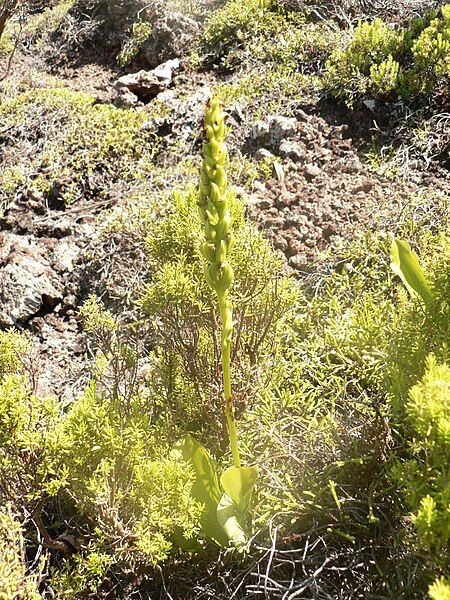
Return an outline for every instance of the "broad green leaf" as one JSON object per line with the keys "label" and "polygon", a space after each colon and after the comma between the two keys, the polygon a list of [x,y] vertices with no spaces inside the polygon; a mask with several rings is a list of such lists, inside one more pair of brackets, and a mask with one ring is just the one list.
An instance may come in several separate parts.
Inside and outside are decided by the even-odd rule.
{"label": "broad green leaf", "polygon": [[238,549],[245,549],[247,541],[243,528],[240,523],[237,513],[237,507],[231,498],[225,492],[217,507],[217,519],[230,542]]}
{"label": "broad green leaf", "polygon": [[192,466],[196,477],[191,490],[192,497],[205,505],[205,510],[202,516],[201,522],[203,531],[206,536],[214,540],[220,545],[226,545],[227,541],[224,532],[217,519],[217,506],[220,501],[222,495],[215,466],[207,450],[194,438],[190,434],[186,434],[175,446],[171,454],[179,460],[183,460]]}
{"label": "broad green leaf", "polygon": [[190,434],[186,434],[174,447],[175,452],[179,452],[181,458],[185,461],[190,463],[193,468],[196,475],[196,480],[193,486],[193,490],[192,495],[201,502],[207,505],[213,505],[215,509],[220,500],[222,494],[220,490],[217,473],[213,462],[207,450],[194,438]]}
{"label": "broad green leaf", "polygon": [[412,251],[407,243],[398,239],[394,239],[391,248],[391,267],[395,274],[399,276],[412,296],[419,296],[427,306],[434,302],[434,298],[431,286],[423,270],[415,253]]}
{"label": "broad green leaf", "polygon": [[249,507],[253,490],[259,471],[258,467],[256,465],[245,467],[232,467],[223,472],[220,479],[221,484],[224,490],[235,504],[239,512],[243,515],[248,512]]}

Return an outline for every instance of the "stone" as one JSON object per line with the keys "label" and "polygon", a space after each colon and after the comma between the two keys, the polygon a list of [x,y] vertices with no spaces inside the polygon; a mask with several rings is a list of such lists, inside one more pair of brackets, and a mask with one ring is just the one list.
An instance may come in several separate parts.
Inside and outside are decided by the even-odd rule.
{"label": "stone", "polygon": [[306,164],[304,170],[304,176],[307,181],[310,182],[318,176],[321,172],[321,170],[317,165],[313,164]]}
{"label": "stone", "polygon": [[[133,105],[134,99],[129,94],[130,93],[136,97],[136,99],[142,98],[149,100],[155,97],[169,87],[172,82],[173,76],[173,72],[179,68],[180,64],[178,59],[167,61],[151,71],[142,70],[136,73],[128,74],[119,78],[115,84],[115,87],[118,91],[118,96]],[[124,93],[124,89],[128,90],[128,94]]]}
{"label": "stone", "polygon": [[55,307],[63,298],[63,287],[57,276],[51,267],[47,257],[48,250],[45,245],[41,247],[29,237],[14,234],[10,232],[0,232],[0,325],[5,326],[11,326],[24,321],[37,314],[45,305]]}
{"label": "stone", "polygon": [[144,45],[143,52],[146,59],[151,66],[155,66],[166,60],[173,58],[182,57],[189,53],[200,30],[199,24],[194,20],[178,12],[171,12],[162,16],[154,22],[151,36]]}
{"label": "stone", "polygon": [[279,153],[282,158],[289,158],[295,162],[299,162],[304,159],[305,153],[300,144],[296,142],[289,140],[284,140],[280,145],[279,149]]}
{"label": "stone", "polygon": [[255,158],[259,161],[264,160],[271,160],[275,159],[275,155],[271,152],[265,148],[259,148],[255,154]]}
{"label": "stone", "polygon": [[139,102],[138,96],[133,93],[125,86],[120,86],[118,85],[116,89],[117,94],[113,102],[116,107],[126,109],[133,108],[137,106]]}
{"label": "stone", "polygon": [[257,143],[259,146],[263,146],[268,149],[278,151],[281,142],[295,134],[297,127],[297,122],[295,118],[284,117],[276,115],[272,115],[267,118],[268,119],[256,121],[253,126],[251,135],[252,141]]}

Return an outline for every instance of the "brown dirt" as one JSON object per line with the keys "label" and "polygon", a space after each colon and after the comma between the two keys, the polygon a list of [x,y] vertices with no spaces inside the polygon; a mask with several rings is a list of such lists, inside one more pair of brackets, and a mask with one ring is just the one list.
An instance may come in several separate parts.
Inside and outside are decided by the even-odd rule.
{"label": "brown dirt", "polygon": [[301,111],[297,114],[298,122],[297,134],[290,140],[296,147],[296,158],[284,160],[279,174],[260,185],[250,199],[250,215],[264,230],[273,241],[275,247],[284,253],[290,269],[299,274],[317,269],[324,251],[332,252],[340,247],[343,240],[353,238],[356,232],[385,227],[387,222],[395,222],[395,218],[406,206],[422,193],[446,195],[449,179],[443,172],[439,178],[420,173],[411,173],[409,178],[379,175],[371,169],[364,157],[356,147],[348,125],[330,125],[324,118]]}

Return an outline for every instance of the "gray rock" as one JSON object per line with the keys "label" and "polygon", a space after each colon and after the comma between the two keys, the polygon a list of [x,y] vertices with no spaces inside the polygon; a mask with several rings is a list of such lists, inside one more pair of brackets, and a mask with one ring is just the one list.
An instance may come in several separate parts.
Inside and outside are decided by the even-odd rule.
{"label": "gray rock", "polygon": [[307,164],[304,169],[304,175],[305,179],[309,182],[316,178],[321,173],[321,169],[318,166],[314,164]]}
{"label": "gray rock", "polygon": [[266,159],[274,159],[275,155],[271,152],[265,148],[259,148],[255,154],[255,157],[258,161]]}
{"label": "gray rock", "polygon": [[252,140],[261,146],[277,151],[282,141],[290,137],[295,134],[297,127],[297,122],[295,118],[291,118],[273,115],[263,121],[261,120],[254,123],[252,130]]}
{"label": "gray rock", "polygon": [[113,102],[116,107],[121,108],[127,109],[135,107],[139,104],[139,98],[126,87],[117,85],[117,94]]}
{"label": "gray rock", "polygon": [[143,52],[150,65],[155,66],[166,60],[176,57],[181,57],[186,55],[192,47],[194,41],[200,30],[199,24],[192,19],[180,13],[175,12],[167,14],[155,21],[151,35],[148,40],[144,45]]}
{"label": "gray rock", "polygon": [[295,162],[299,162],[303,160],[305,155],[304,151],[299,143],[289,140],[284,140],[280,145],[279,149],[279,153],[282,158],[289,158]]}
{"label": "gray rock", "polygon": [[51,267],[47,257],[49,251],[43,242],[39,245],[28,236],[19,236],[10,232],[0,232],[0,325],[5,326],[10,326],[22,321],[26,320],[39,312],[45,303],[55,306],[63,297],[63,287],[56,274]]}
{"label": "gray rock", "polygon": [[151,99],[168,88],[172,81],[174,71],[179,68],[180,64],[178,59],[167,61],[151,71],[142,70],[136,73],[125,75],[119,78],[115,84],[118,94],[125,98],[125,101],[129,101],[132,106],[134,101],[133,97],[127,98],[125,95],[124,89],[135,96],[136,100],[140,97],[147,99]]}

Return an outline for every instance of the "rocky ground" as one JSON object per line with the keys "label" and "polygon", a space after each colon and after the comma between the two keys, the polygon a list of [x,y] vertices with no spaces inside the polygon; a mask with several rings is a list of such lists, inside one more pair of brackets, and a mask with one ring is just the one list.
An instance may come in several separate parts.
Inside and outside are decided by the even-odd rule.
{"label": "rocky ground", "polygon": [[[284,113],[268,114],[256,120],[239,104],[229,107],[231,132],[230,151],[232,156],[242,156],[252,162],[266,160],[272,172],[268,178],[258,177],[242,190],[248,197],[249,215],[267,234],[285,255],[287,268],[299,277],[320,268],[324,250],[330,255],[337,252],[341,241],[369,228],[382,228],[387,221],[395,223],[395,217],[409,201],[423,194],[439,194],[444,200],[448,184],[448,170],[411,171],[407,176],[378,173],[369,165],[360,141],[369,137],[373,121],[370,110],[350,117],[320,103],[297,102],[289,105]],[[77,315],[80,298],[86,291],[86,253],[107,209],[122,201],[120,197],[97,201],[80,200],[68,208],[59,203],[56,188],[52,201],[26,190],[8,206],[0,221],[0,326],[26,329],[36,341],[38,360],[36,388],[43,393],[53,393],[69,399],[80,387],[86,376],[86,346]],[[40,76],[42,86],[47,76],[56,76],[64,86],[92,94],[101,102],[145,112],[156,98],[168,108],[169,114],[151,122],[176,160],[177,154],[175,143],[184,140],[179,153],[198,161],[199,140],[198,134],[205,98],[220,78],[217,74],[195,71],[182,56],[184,39],[178,40],[179,31],[194,34],[198,25],[182,16],[173,15],[160,22],[161,38],[158,46],[151,49],[151,59],[144,70],[120,70],[115,64],[91,58],[66,64],[47,63],[18,48],[5,84],[19,86],[26,78]],[[3,165],[15,159],[4,152]],[[0,71],[7,69],[5,58]]]}

